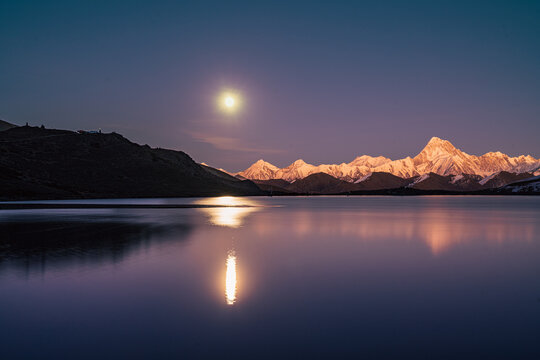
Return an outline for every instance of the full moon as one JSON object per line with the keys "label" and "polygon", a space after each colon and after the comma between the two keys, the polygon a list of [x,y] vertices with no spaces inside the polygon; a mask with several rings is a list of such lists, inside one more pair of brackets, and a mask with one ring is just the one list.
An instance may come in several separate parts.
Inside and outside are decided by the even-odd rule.
{"label": "full moon", "polygon": [[230,108],[234,107],[235,103],[235,98],[229,95],[225,99],[225,106],[229,108]]}
{"label": "full moon", "polygon": [[218,96],[217,101],[217,105],[220,111],[226,114],[232,115],[238,112],[242,107],[243,102],[240,93],[234,90],[228,90],[221,92]]}

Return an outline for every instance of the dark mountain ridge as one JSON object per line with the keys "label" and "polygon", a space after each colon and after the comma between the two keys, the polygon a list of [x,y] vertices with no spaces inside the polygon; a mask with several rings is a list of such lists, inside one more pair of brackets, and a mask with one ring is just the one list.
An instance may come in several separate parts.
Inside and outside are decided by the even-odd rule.
{"label": "dark mountain ridge", "polygon": [[264,193],[250,180],[242,181],[223,173],[219,174],[205,169],[196,163],[184,152],[138,145],[115,133],[86,133],[82,134],[65,130],[53,130],[26,126],[10,129],[0,132],[0,198],[4,200],[25,199],[150,197],[214,196],[227,195],[260,195]]}
{"label": "dark mountain ridge", "polygon": [[[288,194],[295,193],[287,188],[292,184],[282,179],[270,179],[268,180],[254,180],[254,181],[260,189],[270,193],[271,194]],[[237,177],[239,176],[234,176]]]}
{"label": "dark mountain ridge", "polygon": [[0,131],[4,131],[9,129],[17,127],[17,125],[15,125],[0,119]]}
{"label": "dark mountain ridge", "polygon": [[381,191],[390,194],[394,192],[406,194],[430,194],[434,192],[444,192],[449,194],[458,193],[464,194],[472,192],[490,193],[484,190],[497,189],[515,181],[532,177],[533,173],[523,173],[517,174],[505,172],[494,174],[492,179],[482,183],[482,177],[478,175],[468,174],[442,176],[434,173],[404,179],[389,173],[379,172],[374,172],[354,183],[341,180],[324,173],[316,173],[290,183],[282,179],[256,180],[254,181],[262,190],[272,192],[276,194],[311,194],[316,195],[329,194],[368,194]]}
{"label": "dark mountain ridge", "polygon": [[372,190],[389,189],[402,187],[407,185],[412,181],[409,179],[405,179],[394,175],[389,173],[381,172],[374,172],[370,174],[362,181],[355,183],[355,190]]}
{"label": "dark mountain ridge", "polygon": [[470,191],[477,190],[485,188],[477,182],[481,180],[481,176],[465,174],[459,175],[448,175],[444,176],[431,172],[430,173],[412,178],[412,182],[408,187],[421,190],[436,190],[459,191]]}
{"label": "dark mountain ridge", "polygon": [[297,193],[308,194],[337,194],[355,190],[355,184],[340,180],[330,175],[323,173],[314,173],[302,179],[299,179],[287,186],[287,190]]}
{"label": "dark mountain ridge", "polygon": [[534,174],[529,172],[521,173],[517,174],[504,171],[501,171],[485,179],[487,181],[483,182],[485,188],[495,188],[503,186],[518,181],[530,178],[534,176]]}

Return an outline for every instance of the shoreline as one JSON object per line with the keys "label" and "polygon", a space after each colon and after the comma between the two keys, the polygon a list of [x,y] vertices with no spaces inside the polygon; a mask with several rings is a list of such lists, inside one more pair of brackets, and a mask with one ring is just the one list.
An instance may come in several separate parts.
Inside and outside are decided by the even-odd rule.
{"label": "shoreline", "polygon": [[540,193],[534,192],[501,192],[485,190],[477,191],[458,192],[454,191],[428,190],[400,191],[400,189],[394,189],[392,190],[378,190],[362,192],[330,194],[285,194],[236,196],[236,195],[207,196],[203,197],[199,196],[150,197],[121,197],[71,198],[37,198],[31,199],[25,198],[0,200],[0,210],[50,209],[170,209],[193,208],[239,208],[262,207],[257,205],[247,205],[243,204],[235,205],[209,204],[115,204],[83,203],[32,203],[32,201],[78,201],[105,200],[144,199],[180,199],[193,198],[236,197],[242,198],[247,197],[261,198],[268,197],[319,197],[330,196],[335,197],[376,196],[398,197],[403,196],[407,197],[412,196],[538,196]]}

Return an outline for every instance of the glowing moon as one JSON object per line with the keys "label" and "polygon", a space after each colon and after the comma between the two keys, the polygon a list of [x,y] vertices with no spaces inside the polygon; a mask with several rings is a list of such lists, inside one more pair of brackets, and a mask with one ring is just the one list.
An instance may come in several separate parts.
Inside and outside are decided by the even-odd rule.
{"label": "glowing moon", "polygon": [[235,91],[230,90],[224,91],[218,96],[217,100],[217,104],[221,112],[225,113],[230,114],[236,113],[241,107],[242,103],[242,99],[239,93]]}
{"label": "glowing moon", "polygon": [[234,107],[235,103],[235,99],[231,96],[227,96],[225,99],[225,106],[229,108],[230,108]]}

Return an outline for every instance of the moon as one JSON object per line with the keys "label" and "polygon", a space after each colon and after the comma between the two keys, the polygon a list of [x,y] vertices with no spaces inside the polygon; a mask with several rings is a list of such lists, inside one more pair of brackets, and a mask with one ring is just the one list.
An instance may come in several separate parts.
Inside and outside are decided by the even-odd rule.
{"label": "moon", "polygon": [[231,90],[225,90],[227,91],[222,91],[219,95],[217,99],[217,103],[219,110],[223,113],[232,115],[238,112],[242,106],[242,98],[239,92]]}
{"label": "moon", "polygon": [[227,97],[226,95],[224,102],[226,107],[231,108],[233,108],[234,107],[236,102],[234,97],[233,97],[229,95]]}

